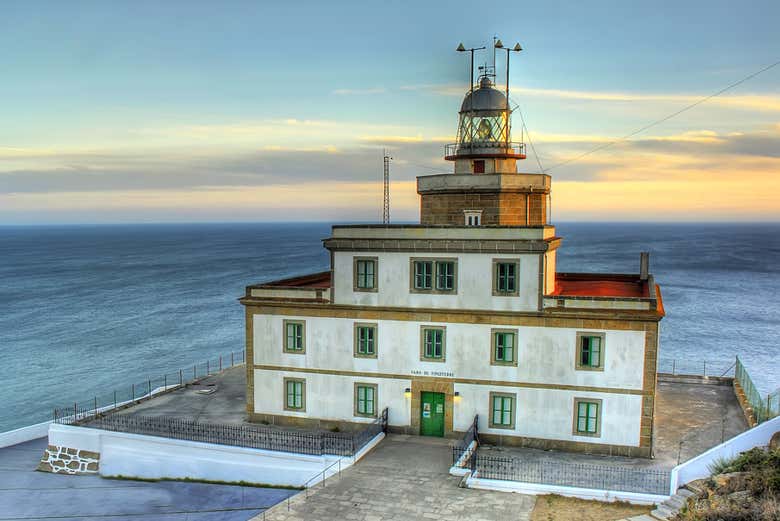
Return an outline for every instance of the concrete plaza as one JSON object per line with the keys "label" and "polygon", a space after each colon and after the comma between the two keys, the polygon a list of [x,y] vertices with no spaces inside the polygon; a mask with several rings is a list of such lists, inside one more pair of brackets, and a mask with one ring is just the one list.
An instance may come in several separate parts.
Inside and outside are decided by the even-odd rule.
{"label": "concrete plaza", "polygon": [[37,520],[50,519],[104,521],[246,521],[296,492],[291,490],[166,481],[156,482],[105,479],[98,476],[73,476],[52,474],[34,471],[47,444],[45,438],[0,449],[0,520]]}

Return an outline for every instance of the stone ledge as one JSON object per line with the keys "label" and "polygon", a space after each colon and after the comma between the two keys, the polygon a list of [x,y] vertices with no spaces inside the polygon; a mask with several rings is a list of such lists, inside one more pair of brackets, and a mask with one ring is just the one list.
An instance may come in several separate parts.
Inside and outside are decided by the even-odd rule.
{"label": "stone ledge", "polygon": [[36,470],[43,472],[59,474],[79,475],[84,474],[97,474],[99,471],[99,464],[100,454],[96,452],[52,445],[48,445]]}

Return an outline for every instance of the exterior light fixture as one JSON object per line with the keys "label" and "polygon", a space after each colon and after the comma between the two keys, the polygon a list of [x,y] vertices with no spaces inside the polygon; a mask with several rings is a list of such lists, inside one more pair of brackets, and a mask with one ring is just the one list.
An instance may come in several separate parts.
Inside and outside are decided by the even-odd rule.
{"label": "exterior light fixture", "polygon": [[462,398],[459,392],[457,391],[455,391],[453,397],[455,402],[460,402]]}
{"label": "exterior light fixture", "polygon": [[406,398],[410,398],[411,396],[411,389],[407,387],[407,388],[404,389],[404,394]]}

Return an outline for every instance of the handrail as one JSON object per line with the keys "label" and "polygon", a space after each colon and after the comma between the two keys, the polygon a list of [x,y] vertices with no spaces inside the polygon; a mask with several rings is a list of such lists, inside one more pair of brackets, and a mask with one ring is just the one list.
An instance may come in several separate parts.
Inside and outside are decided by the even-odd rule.
{"label": "handrail", "polygon": [[321,483],[324,483],[325,479],[325,473],[338,463],[338,473],[339,479],[341,474],[341,462],[345,457],[340,457],[337,461],[333,463],[321,471],[319,471],[308,480],[304,483],[303,487],[307,492],[306,497],[308,498],[309,483],[310,483],[315,479],[322,476]]}

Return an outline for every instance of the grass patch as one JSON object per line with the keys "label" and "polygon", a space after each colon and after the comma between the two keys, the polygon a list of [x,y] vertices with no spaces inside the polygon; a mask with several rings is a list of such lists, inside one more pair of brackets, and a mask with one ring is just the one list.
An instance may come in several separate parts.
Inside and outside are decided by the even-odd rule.
{"label": "grass patch", "polygon": [[105,479],[124,480],[130,481],[151,482],[158,482],[169,481],[195,483],[249,487],[262,488],[284,489],[289,490],[304,490],[304,487],[293,486],[262,483],[258,483],[243,481],[226,481],[186,478],[174,478],[170,477],[156,478],[145,478],[120,475],[114,475],[110,476],[101,476]]}
{"label": "grass patch", "polygon": [[650,506],[633,505],[625,502],[615,502],[611,503],[552,495],[538,496],[531,517],[531,521],[612,521],[649,513],[653,508]]}

